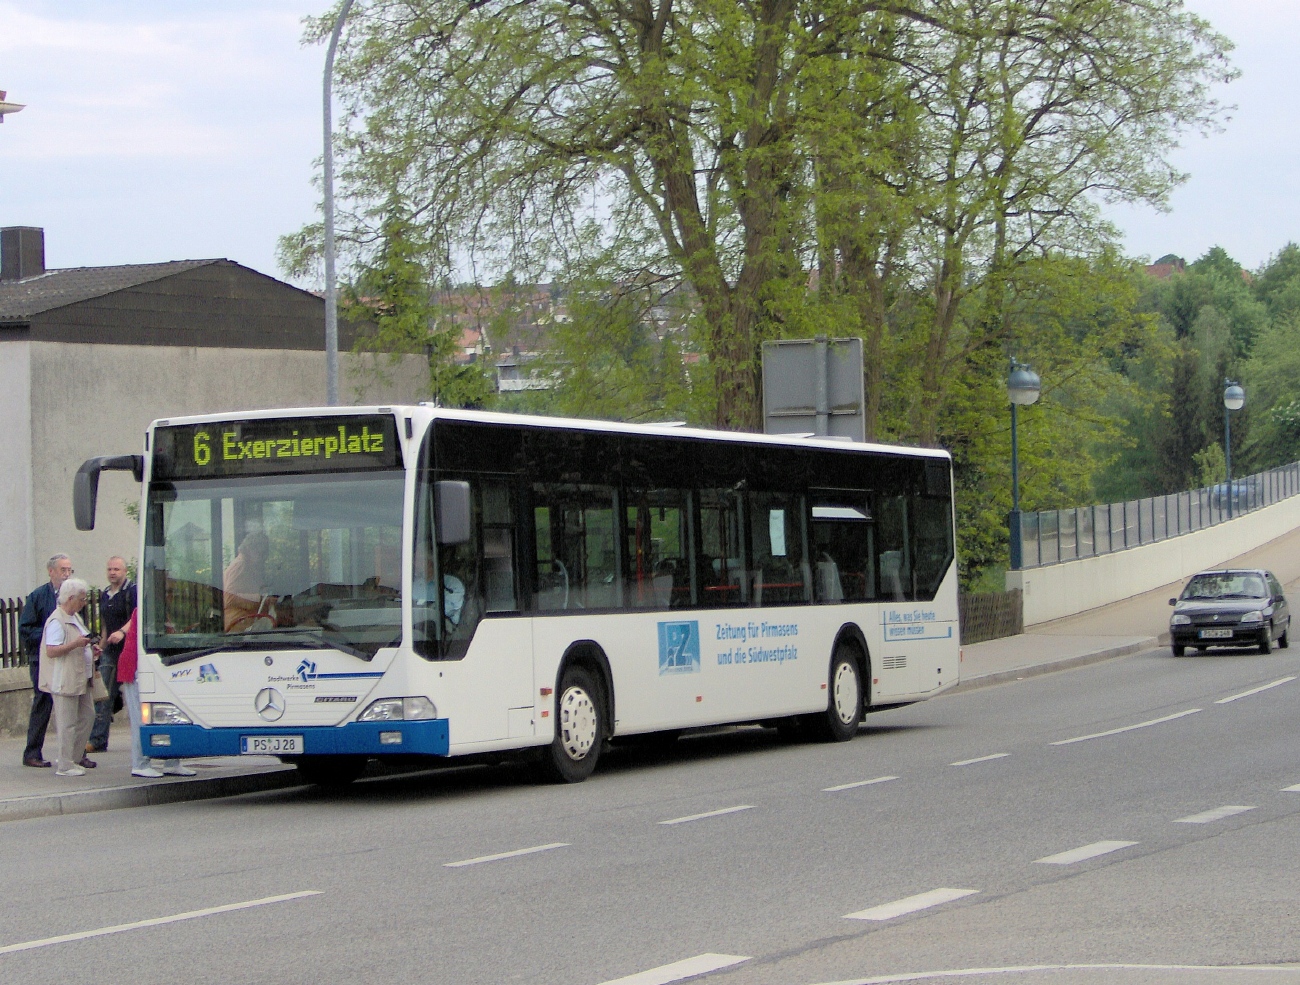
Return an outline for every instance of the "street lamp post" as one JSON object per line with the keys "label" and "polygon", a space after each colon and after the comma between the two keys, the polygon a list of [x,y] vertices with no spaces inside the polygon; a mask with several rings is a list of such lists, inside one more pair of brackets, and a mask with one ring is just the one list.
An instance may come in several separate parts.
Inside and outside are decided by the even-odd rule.
{"label": "street lamp post", "polygon": [[1236,382],[1225,378],[1223,395],[1224,413],[1225,442],[1226,486],[1229,520],[1233,515],[1233,496],[1231,448],[1230,412],[1239,410],[1244,406],[1245,400],[1244,389]]}
{"label": "street lamp post", "polygon": [[5,115],[20,112],[26,105],[7,101],[7,93],[0,89],[0,123],[3,123]]}
{"label": "street lamp post", "polygon": [[332,78],[335,55],[343,26],[354,0],[345,0],[337,17],[328,47],[323,80],[323,198],[325,286],[326,384],[326,400],[329,407],[339,404],[338,391],[338,345],[333,178],[332,117]]}
{"label": "street lamp post", "polygon": [[1026,364],[1022,364],[1013,357],[1007,387],[1011,408],[1011,462],[1013,503],[1009,516],[1010,568],[1014,571],[1023,567],[1022,546],[1021,514],[1019,506],[1018,471],[1018,407],[1031,405],[1038,400],[1041,390],[1041,379]]}

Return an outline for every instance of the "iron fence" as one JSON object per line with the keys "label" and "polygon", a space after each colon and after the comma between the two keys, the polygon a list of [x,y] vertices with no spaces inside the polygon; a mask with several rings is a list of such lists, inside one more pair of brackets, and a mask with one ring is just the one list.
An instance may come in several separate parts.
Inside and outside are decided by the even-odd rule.
{"label": "iron fence", "polygon": [[1021,634],[1023,630],[1023,597],[1019,589],[1004,592],[960,593],[959,598],[960,642],[964,645]]}
{"label": "iron fence", "polygon": [[1125,502],[1022,514],[1021,523],[1023,567],[1030,568],[1106,554],[1183,535],[1213,526],[1235,517],[1300,494],[1300,461],[1281,467],[1201,489]]}
{"label": "iron fence", "polygon": [[[28,661],[19,632],[21,613],[25,598],[0,599],[0,668],[27,667]],[[82,611],[81,616],[87,627],[93,634],[101,631],[99,607],[99,589],[92,589],[86,606]]]}

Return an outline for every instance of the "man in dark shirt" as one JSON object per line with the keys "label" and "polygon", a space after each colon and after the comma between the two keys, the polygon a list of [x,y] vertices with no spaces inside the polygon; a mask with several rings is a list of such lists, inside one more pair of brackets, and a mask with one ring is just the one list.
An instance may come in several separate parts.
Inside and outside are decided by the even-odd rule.
{"label": "man in dark shirt", "polygon": [[107,573],[108,585],[99,595],[99,611],[103,635],[103,646],[99,664],[99,669],[109,693],[108,699],[96,703],[96,718],[86,749],[86,753],[106,751],[113,714],[118,701],[119,689],[117,678],[117,665],[125,635],[124,628],[137,604],[137,586],[128,578],[126,564],[123,558],[115,556],[107,560]]}
{"label": "man in dark shirt", "polygon": [[46,565],[50,580],[32,591],[27,597],[20,618],[19,632],[28,660],[33,690],[33,699],[30,712],[27,741],[22,760],[25,766],[49,768],[52,764],[43,758],[43,745],[53,706],[52,696],[40,690],[38,685],[40,645],[45,623],[57,605],[58,590],[63,582],[74,573],[71,561],[66,554],[59,553],[50,558]]}

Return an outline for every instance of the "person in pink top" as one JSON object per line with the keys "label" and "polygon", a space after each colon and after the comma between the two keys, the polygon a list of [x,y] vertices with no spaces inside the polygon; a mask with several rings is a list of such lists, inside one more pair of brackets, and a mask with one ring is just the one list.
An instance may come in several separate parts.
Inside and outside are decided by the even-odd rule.
{"label": "person in pink top", "polygon": [[141,705],[136,680],[138,657],[138,607],[132,613],[124,629],[125,633],[117,667],[117,680],[128,711],[132,744],[132,776],[149,778],[159,778],[165,775],[194,776],[196,771],[182,765],[179,759],[164,759],[162,770],[155,768],[150,757],[144,755],[140,741]]}

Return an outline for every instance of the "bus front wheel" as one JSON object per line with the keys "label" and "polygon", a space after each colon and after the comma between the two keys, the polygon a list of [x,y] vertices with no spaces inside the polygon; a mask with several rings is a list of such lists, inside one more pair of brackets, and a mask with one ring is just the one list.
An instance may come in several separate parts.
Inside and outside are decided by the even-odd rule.
{"label": "bus front wheel", "polygon": [[863,709],[863,685],[858,663],[852,650],[846,646],[839,646],[832,657],[828,685],[828,699],[826,712],[809,716],[808,722],[819,737],[827,741],[847,741],[856,735],[862,719]]}
{"label": "bus front wheel", "polygon": [[553,781],[570,783],[582,782],[592,774],[597,764],[605,731],[602,691],[592,675],[582,667],[571,667],[565,671],[558,689],[555,710],[555,737],[543,756],[544,771]]}

